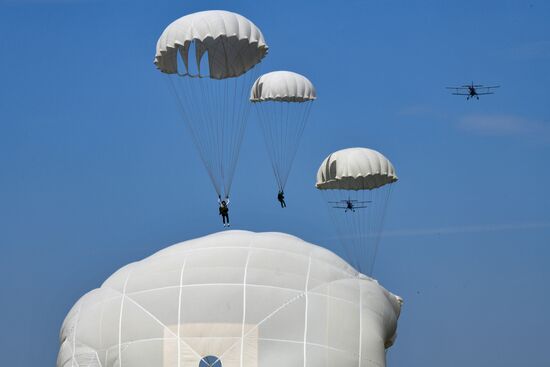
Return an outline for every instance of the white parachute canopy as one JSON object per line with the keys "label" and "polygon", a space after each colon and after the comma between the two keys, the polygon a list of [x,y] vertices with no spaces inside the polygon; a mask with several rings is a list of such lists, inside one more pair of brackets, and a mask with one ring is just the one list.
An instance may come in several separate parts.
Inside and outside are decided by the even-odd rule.
{"label": "white parachute canopy", "polygon": [[302,136],[308,120],[312,103],[316,98],[316,91],[314,86],[305,76],[289,71],[276,71],[262,75],[255,81],[250,93],[250,101],[254,103],[256,108],[268,152],[279,190],[283,192]]}
{"label": "white parachute canopy", "polygon": [[353,367],[385,367],[385,349],[393,344],[402,300],[384,289],[374,280],[360,274],[339,257],[327,250],[284,233],[255,233],[244,231],[228,231],[181,243],[167,248],[145,259],[123,267],[106,280],[101,287],[86,294],[73,307],[62,324],[57,367],[82,366],[121,367],[301,367],[330,366]]}
{"label": "white parachute canopy", "polygon": [[316,91],[314,86],[305,76],[289,71],[274,71],[260,76],[255,82],[251,89],[250,100],[254,102],[274,101],[281,102],[308,102],[316,99]]}
{"label": "white parachute canopy", "polygon": [[258,73],[257,65],[267,53],[268,47],[260,30],[249,20],[238,14],[225,11],[215,10],[190,14],[176,20],[167,27],[159,38],[154,63],[161,72],[171,75],[171,87],[177,97],[183,118],[218,195],[229,195],[249,112],[249,104],[246,100],[249,87]]}
{"label": "white parachute canopy", "polygon": [[372,274],[379,242],[388,203],[391,193],[392,184],[398,180],[393,164],[382,154],[374,150],[366,148],[348,148],[332,153],[324,160],[319,168],[317,175],[316,187],[322,192],[328,206],[342,245],[350,262],[358,269],[366,274]]}

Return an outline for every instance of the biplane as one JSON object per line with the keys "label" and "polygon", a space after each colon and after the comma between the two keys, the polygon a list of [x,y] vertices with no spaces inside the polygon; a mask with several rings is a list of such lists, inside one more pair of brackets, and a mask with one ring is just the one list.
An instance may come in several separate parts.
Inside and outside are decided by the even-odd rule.
{"label": "biplane", "polygon": [[353,200],[349,198],[347,199],[335,202],[328,202],[331,204],[335,204],[332,208],[342,209],[346,212],[350,211],[355,213],[355,209],[367,208],[367,204],[372,202],[370,201],[363,201]]}
{"label": "biplane", "polygon": [[469,85],[465,85],[457,87],[445,87],[448,89],[454,90],[453,95],[458,95],[467,96],[467,100],[475,98],[478,100],[480,95],[485,95],[494,94],[493,89],[501,87],[499,86],[493,86],[475,85],[473,82]]}

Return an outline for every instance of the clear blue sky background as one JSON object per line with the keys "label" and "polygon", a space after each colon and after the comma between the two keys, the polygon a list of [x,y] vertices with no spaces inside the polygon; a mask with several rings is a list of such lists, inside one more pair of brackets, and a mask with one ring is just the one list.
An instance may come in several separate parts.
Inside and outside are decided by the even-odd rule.
{"label": "clear blue sky background", "polygon": [[[4,366],[52,366],[55,362],[60,324],[73,303],[121,266],[174,243],[222,229],[216,208],[215,195],[161,74],[152,65],[157,37],[168,23],[184,14],[205,9],[227,9],[246,15],[261,28],[271,49],[262,71],[286,69],[305,74],[315,83],[319,96],[287,187],[288,209],[280,210],[274,197],[276,189],[256,120],[250,121],[233,187],[232,218],[235,229],[284,231],[343,253],[335,243],[327,209],[313,186],[317,167],[329,152],[349,146],[368,146],[382,151],[394,162],[400,177],[394,191],[375,273],[382,284],[405,299],[397,342],[389,354],[390,366],[549,366],[550,242],[550,171],[550,2],[544,0],[522,1],[142,1],[0,0],[0,326],[0,364]],[[444,86],[473,82],[503,85],[497,94],[473,101],[450,95]]]}

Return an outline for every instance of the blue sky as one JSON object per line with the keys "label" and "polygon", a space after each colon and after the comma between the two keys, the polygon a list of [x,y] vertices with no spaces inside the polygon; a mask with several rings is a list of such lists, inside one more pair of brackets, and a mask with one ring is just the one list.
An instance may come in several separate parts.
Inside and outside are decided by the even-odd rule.
{"label": "blue sky", "polygon": [[[152,64],[157,38],[168,23],[184,14],[205,9],[225,9],[243,14],[260,26],[271,49],[261,71],[287,69],[307,75],[317,87],[318,98],[287,186],[287,209],[281,211],[275,199],[276,188],[257,122],[251,119],[234,180],[231,212],[235,229],[286,231],[340,253],[322,197],[313,187],[317,166],[330,151],[352,146],[367,146],[384,152],[395,164],[400,178],[394,189],[375,273],[382,284],[405,299],[397,342],[389,354],[390,366],[547,366],[550,292],[550,211],[548,162],[550,157],[550,3],[546,1],[348,1],[344,2],[250,1],[142,1],[0,0],[0,248],[0,295],[2,366],[54,365],[58,346],[58,331],[65,314],[80,295],[97,286],[116,269],[174,243],[222,229],[217,212],[215,195],[163,78]],[[497,94],[473,102],[449,94],[443,87],[471,82],[503,85]]]}

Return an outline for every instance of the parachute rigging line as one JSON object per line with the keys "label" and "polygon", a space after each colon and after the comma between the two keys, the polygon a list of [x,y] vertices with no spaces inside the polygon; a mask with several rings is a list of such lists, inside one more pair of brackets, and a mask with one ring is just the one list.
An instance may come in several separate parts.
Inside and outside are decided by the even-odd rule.
{"label": "parachute rigging line", "polygon": [[[175,95],[186,126],[213,185],[217,194],[221,196],[229,197],[240,150],[246,127],[250,109],[247,97],[249,87],[259,72],[259,65],[255,66],[239,77],[231,77],[219,79],[212,78],[208,75],[200,75],[201,64],[197,64],[197,74],[188,71],[184,74],[173,74],[169,76],[171,88]],[[217,58],[216,52],[207,51],[203,60],[208,59],[209,64],[214,63]],[[221,40],[224,57],[226,57],[225,40]],[[191,42],[189,54],[195,43]],[[178,62],[183,61],[178,56]]]}
{"label": "parachute rigging line", "polygon": [[262,102],[253,102],[255,107],[272,168],[277,184],[279,190],[284,191],[299,145],[308,121],[313,101],[307,101],[298,103],[294,102],[280,101],[266,101]]}

